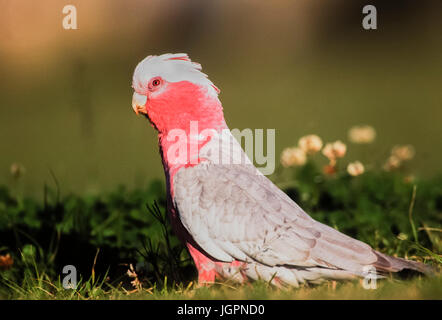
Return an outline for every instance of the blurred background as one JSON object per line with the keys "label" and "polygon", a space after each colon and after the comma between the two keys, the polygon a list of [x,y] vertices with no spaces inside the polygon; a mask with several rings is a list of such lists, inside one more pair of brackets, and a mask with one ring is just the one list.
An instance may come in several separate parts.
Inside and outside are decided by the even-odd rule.
{"label": "blurred background", "polygon": [[[187,52],[193,60],[202,64],[203,70],[220,89],[227,122],[231,128],[276,128],[276,155],[285,147],[295,144],[300,136],[312,133],[320,135],[325,142],[340,139],[346,142],[348,129],[354,125],[369,124],[377,130],[377,140],[366,149],[349,146],[348,159],[368,157],[375,163],[384,162],[394,144],[412,144],[417,152],[412,164],[414,174],[428,177],[441,172],[442,104],[442,3],[438,1],[341,1],[281,0],[275,1],[137,0],[115,1],[95,0],[47,1],[1,0],[0,21],[0,183],[19,188],[26,194],[41,196],[44,184],[54,185],[56,177],[63,194],[74,192],[82,194],[114,189],[121,184],[131,187],[144,185],[153,178],[164,179],[155,134],[146,119],[135,117],[131,108],[131,80],[133,69],[147,55],[171,52]],[[365,31],[362,27],[362,7],[367,4],[375,5],[378,13],[378,30]],[[62,29],[63,7],[71,3],[77,7],[78,30]],[[11,174],[11,166],[14,162],[26,169],[18,187]]]}

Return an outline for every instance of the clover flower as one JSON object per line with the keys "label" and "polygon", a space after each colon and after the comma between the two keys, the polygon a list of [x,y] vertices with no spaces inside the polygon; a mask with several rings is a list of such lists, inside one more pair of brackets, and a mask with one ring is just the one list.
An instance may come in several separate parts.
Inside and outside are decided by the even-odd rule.
{"label": "clover flower", "polygon": [[323,144],[322,140],[319,136],[312,134],[311,135],[307,135],[300,138],[298,144],[299,148],[301,148],[305,153],[310,155],[316,153],[322,149]]}
{"label": "clover flower", "polygon": [[353,143],[360,144],[365,144],[372,143],[376,137],[376,133],[375,129],[371,126],[367,125],[363,125],[359,126],[355,126],[350,129],[348,133],[349,140]]}
{"label": "clover flower", "polygon": [[282,153],[281,156],[281,163],[284,167],[301,166],[305,164],[307,159],[305,152],[300,148],[296,147],[293,147],[289,148],[285,148]]}
{"label": "clover flower", "polygon": [[410,160],[414,157],[415,153],[415,150],[413,146],[411,145],[397,145],[395,146],[394,146],[391,153],[392,155],[397,157],[399,160],[403,161]]}
{"label": "clover flower", "polygon": [[327,157],[330,161],[331,163],[335,163],[336,159],[344,157],[346,153],[347,147],[344,143],[339,140],[332,143],[327,143],[322,151],[323,155]]}
{"label": "clover flower", "polygon": [[392,148],[391,154],[384,165],[384,170],[389,171],[391,171],[397,169],[401,166],[403,161],[407,161],[412,159],[415,155],[415,150],[413,146],[411,145],[397,145]]}
{"label": "clover flower", "polygon": [[356,162],[349,163],[347,167],[347,172],[352,176],[358,176],[364,173],[365,169],[363,164],[359,161],[354,161]]}
{"label": "clover flower", "polygon": [[385,171],[391,171],[397,169],[401,166],[402,161],[397,157],[393,155],[391,155],[387,160],[383,167]]}

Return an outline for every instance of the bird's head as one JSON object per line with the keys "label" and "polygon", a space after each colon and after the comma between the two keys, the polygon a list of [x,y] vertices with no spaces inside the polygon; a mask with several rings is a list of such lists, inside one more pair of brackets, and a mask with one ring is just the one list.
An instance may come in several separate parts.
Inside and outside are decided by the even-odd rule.
{"label": "bird's head", "polygon": [[165,54],[157,56],[149,56],[140,62],[135,69],[132,84],[134,91],[132,103],[133,110],[138,114],[144,114],[161,135],[173,129],[181,129],[188,131],[190,121],[198,121],[199,129],[212,128],[217,130],[225,126],[221,103],[218,98],[219,90],[208,78],[206,74],[201,72],[201,65],[191,61],[187,54]]}

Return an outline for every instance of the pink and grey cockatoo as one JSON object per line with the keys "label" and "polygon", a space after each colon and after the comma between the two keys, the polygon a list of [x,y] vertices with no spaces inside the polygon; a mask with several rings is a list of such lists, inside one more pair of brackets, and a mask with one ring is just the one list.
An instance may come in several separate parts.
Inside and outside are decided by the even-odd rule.
{"label": "pink and grey cockatoo", "polygon": [[149,56],[140,62],[135,69],[132,86],[134,90],[132,105],[134,111],[145,115],[158,132],[159,146],[165,173],[168,199],[167,203],[174,232],[187,247],[198,270],[200,284],[214,282],[216,278],[228,278],[241,282],[260,279],[279,285],[297,286],[302,283],[318,283],[325,279],[352,279],[366,275],[366,267],[375,268],[377,274],[411,269],[423,272],[429,271],[424,264],[382,254],[369,246],[313,219],[254,166],[229,131],[224,118],[222,105],[218,97],[220,91],[201,70],[201,65],[191,61],[186,53]]}

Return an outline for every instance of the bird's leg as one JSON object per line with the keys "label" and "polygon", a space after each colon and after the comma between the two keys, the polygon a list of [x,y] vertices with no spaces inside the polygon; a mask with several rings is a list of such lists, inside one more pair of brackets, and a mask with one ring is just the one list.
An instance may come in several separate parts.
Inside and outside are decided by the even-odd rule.
{"label": "bird's leg", "polygon": [[198,281],[199,285],[209,285],[214,283],[216,274],[215,266],[215,262],[213,261],[195,248],[189,243],[187,243],[188,250],[192,257],[198,271]]}

